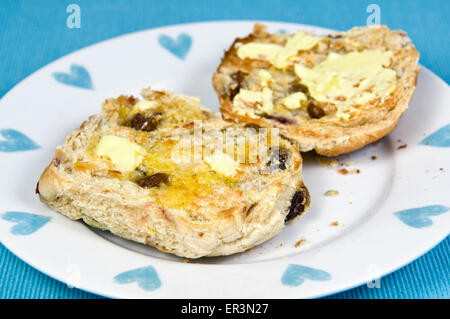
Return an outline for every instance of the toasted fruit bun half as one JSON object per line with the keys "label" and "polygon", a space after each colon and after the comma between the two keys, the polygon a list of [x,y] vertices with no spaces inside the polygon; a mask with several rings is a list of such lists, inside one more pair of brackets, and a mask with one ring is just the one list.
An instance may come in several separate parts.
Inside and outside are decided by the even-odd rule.
{"label": "toasted fruit bun half", "polygon": [[407,108],[415,89],[419,67],[417,66],[419,54],[404,31],[390,31],[386,26],[356,27],[348,31],[324,36],[319,36],[303,31],[292,34],[269,34],[263,25],[256,24],[252,33],[246,37],[236,39],[226,52],[213,78],[213,85],[218,95],[223,119],[279,128],[282,135],[296,143],[302,152],[313,150],[322,155],[334,156],[356,150],[383,137],[392,131]]}
{"label": "toasted fruit bun half", "polygon": [[[309,195],[302,179],[302,159],[296,147],[288,140],[281,138],[274,144],[273,129],[258,132],[253,128],[225,121],[201,106],[196,98],[148,89],[143,89],[143,100],[128,96],[105,100],[101,114],[92,116],[68,136],[64,145],[57,147],[54,158],[41,175],[37,189],[40,199],[52,208],[74,220],[80,219],[92,226],[109,231],[118,236],[155,247],[162,251],[190,258],[231,254],[244,251],[269,239],[279,233],[287,222],[302,214],[309,205]],[[224,132],[234,141],[240,138],[240,143],[230,143],[223,147]],[[268,146],[262,152],[254,153],[260,137],[262,145]],[[266,132],[270,132],[270,142],[262,143]]]}

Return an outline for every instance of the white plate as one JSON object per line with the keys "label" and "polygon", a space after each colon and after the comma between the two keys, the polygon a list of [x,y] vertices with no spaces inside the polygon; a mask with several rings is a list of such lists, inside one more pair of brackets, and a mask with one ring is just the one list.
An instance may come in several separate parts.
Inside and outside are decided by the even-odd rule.
{"label": "white plate", "polygon": [[[93,230],[79,222],[73,222],[41,204],[34,192],[40,173],[53,156],[55,146],[63,143],[66,136],[91,114],[98,113],[103,99],[121,94],[138,94],[142,87],[149,86],[200,96],[205,105],[218,111],[218,102],[211,84],[211,77],[223,54],[234,38],[250,33],[253,23],[232,21],[186,24],[144,31],[123,36],[88,47],[57,60],[31,75],[11,90],[0,102],[1,115],[0,122],[0,231],[2,243],[20,258],[41,271],[70,285],[105,296],[148,298],[297,298],[322,296],[360,285],[399,268],[425,253],[449,234],[450,216],[448,212],[450,183],[448,173],[450,158],[449,87],[426,68],[422,68],[414,99],[395,131],[379,143],[339,158],[342,163],[353,161],[347,169],[360,169],[360,174],[340,175],[335,168],[320,166],[312,155],[305,155],[304,179],[312,195],[312,205],[302,219],[287,226],[280,235],[249,252],[226,257],[203,259],[188,263],[179,258]],[[270,31],[306,29],[322,33],[330,30],[303,25],[267,22]],[[323,194],[328,190],[339,190],[338,197],[328,197]],[[307,239],[300,246],[294,246],[302,237]],[[72,75],[66,74],[72,66]],[[338,226],[330,225],[337,220]],[[406,148],[398,149],[404,143]]]}

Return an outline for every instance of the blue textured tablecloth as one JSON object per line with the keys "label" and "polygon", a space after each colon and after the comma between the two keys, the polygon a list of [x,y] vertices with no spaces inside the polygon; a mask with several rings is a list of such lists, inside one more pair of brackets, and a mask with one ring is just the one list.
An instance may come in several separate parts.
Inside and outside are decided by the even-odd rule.
{"label": "blue textured tablecloth", "polygon": [[[322,0],[286,1],[203,0],[199,1],[120,1],[102,0],[38,1],[34,0],[22,1],[0,0],[0,97],[28,75],[57,58],[94,43],[123,34],[164,25],[213,20],[270,20],[303,23],[341,30],[348,29],[355,25],[364,25],[369,14],[365,11],[369,4],[377,4],[381,10],[381,23],[395,29],[399,28],[407,31],[421,54],[420,63],[433,71],[448,83],[450,79],[449,65],[450,1],[425,0],[387,1],[382,0],[360,1],[326,1]],[[364,286],[334,295],[328,298],[450,298],[449,237],[420,259],[381,279],[380,289]],[[95,295],[76,289],[72,289],[32,268],[17,258],[0,244],[0,298],[99,298]],[[73,2],[81,7],[81,29],[69,29],[66,25],[66,7]]]}

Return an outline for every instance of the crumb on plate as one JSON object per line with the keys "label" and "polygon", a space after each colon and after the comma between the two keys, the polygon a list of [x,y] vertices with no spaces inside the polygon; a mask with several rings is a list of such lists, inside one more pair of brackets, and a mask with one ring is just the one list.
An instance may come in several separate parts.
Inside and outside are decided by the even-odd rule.
{"label": "crumb on plate", "polygon": [[336,190],[329,190],[325,192],[325,196],[332,196],[334,197],[338,195],[340,193]]}
{"label": "crumb on plate", "polygon": [[294,247],[296,248],[300,246],[302,243],[306,242],[306,239],[305,238],[301,238],[295,245]]}
{"label": "crumb on plate", "polygon": [[318,157],[318,162],[320,166],[324,166],[334,168],[336,168],[339,162],[338,159],[329,160],[322,157]]}

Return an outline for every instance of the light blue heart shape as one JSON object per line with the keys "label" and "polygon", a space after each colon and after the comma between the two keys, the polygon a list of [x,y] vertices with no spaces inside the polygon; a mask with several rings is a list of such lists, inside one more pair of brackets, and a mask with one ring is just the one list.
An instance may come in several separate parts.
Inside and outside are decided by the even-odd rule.
{"label": "light blue heart shape", "polygon": [[331,279],[331,275],[328,272],[318,269],[304,266],[295,264],[290,264],[285,271],[282,276],[281,280],[284,285],[291,286],[299,286],[307,279],[314,281],[326,281]]}
{"label": "light blue heart shape", "polygon": [[444,213],[448,211],[449,207],[444,206],[440,205],[430,205],[432,206],[427,206],[416,208],[399,211],[394,213],[399,219],[407,225],[416,228],[422,228],[431,226],[433,223],[430,216],[436,216]]}
{"label": "light blue heart shape", "polygon": [[188,34],[182,33],[175,39],[172,38],[166,35],[159,35],[159,41],[160,45],[176,56],[181,59],[185,59],[191,47],[192,43],[192,38]]}
{"label": "light blue heart shape", "polygon": [[285,34],[288,32],[284,29],[279,29],[278,32],[280,34]]}
{"label": "light blue heart shape", "polygon": [[450,124],[447,124],[435,132],[423,139],[419,144],[430,146],[443,147],[450,147]]}
{"label": "light blue heart shape", "polygon": [[11,228],[10,232],[14,235],[18,235],[23,236],[32,234],[38,230],[42,227],[52,218],[49,217],[35,214],[20,212],[16,212],[12,211],[10,212],[6,212],[2,215],[2,219],[10,222],[17,223]]}
{"label": "light blue heart shape", "polygon": [[161,282],[157,273],[153,266],[147,266],[145,267],[139,268],[123,272],[115,276],[114,279],[117,283],[122,284],[127,284],[136,282],[140,288],[147,291],[151,291],[157,289],[161,286]]}
{"label": "light blue heart shape", "polygon": [[89,72],[82,66],[78,65],[72,64],[70,68],[70,73],[56,72],[52,74],[55,80],[61,83],[86,89],[93,89],[93,86]]}
{"label": "light blue heart shape", "polygon": [[22,133],[16,130],[12,129],[1,129],[0,133],[7,141],[0,141],[0,152],[12,152],[25,151],[32,150],[40,148],[35,142]]}

